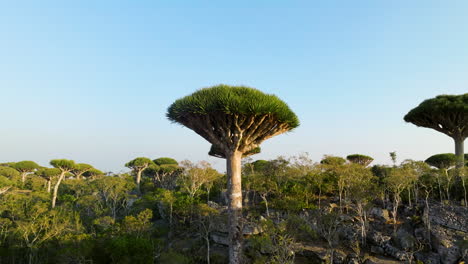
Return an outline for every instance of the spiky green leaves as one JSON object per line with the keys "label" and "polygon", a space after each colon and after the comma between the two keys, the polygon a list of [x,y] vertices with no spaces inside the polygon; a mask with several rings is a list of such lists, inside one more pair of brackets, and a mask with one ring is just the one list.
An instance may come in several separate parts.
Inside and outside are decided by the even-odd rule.
{"label": "spiky green leaves", "polygon": [[135,170],[139,170],[143,168],[146,168],[151,165],[154,164],[152,160],[148,158],[144,157],[139,157],[132,160],[125,164],[125,166],[131,169]]}
{"label": "spiky green leaves", "polygon": [[426,163],[434,167],[441,169],[448,169],[456,165],[458,159],[457,156],[451,153],[445,153],[441,154],[437,154],[432,156],[425,160]]}
{"label": "spiky green leaves", "polygon": [[190,95],[175,101],[168,109],[167,116],[171,121],[179,123],[191,129],[217,147],[225,154],[237,152],[246,153],[254,150],[265,140],[295,128],[300,124],[297,117],[284,102],[274,95],[265,94],[253,88],[238,86],[217,85],[213,87],[201,89]]}
{"label": "spiky green leaves", "polygon": [[346,157],[347,159],[348,160],[353,163],[359,164],[366,167],[367,166],[374,160],[372,157],[360,154],[351,154]]}
{"label": "spiky green leaves", "polygon": [[40,168],[35,174],[45,179],[49,180],[60,175],[61,174],[61,170],[57,168]]}
{"label": "spiky green leaves", "polygon": [[39,168],[39,165],[33,161],[21,161],[16,163],[15,163],[11,166],[15,169],[22,173],[27,172],[32,172],[38,168]]}
{"label": "spiky green leaves", "polygon": [[453,138],[465,139],[468,135],[468,93],[460,95],[440,95],[434,98],[423,101],[419,106],[413,109],[405,115],[404,120],[421,127],[431,128],[443,133],[444,133]]}
{"label": "spiky green leaves", "polygon": [[193,114],[200,115],[208,115],[220,113],[231,115],[263,115],[270,114],[274,116],[279,122],[288,124],[291,129],[299,126],[299,121],[297,117],[286,104],[275,95],[266,94],[253,88],[242,86],[217,85],[212,87],[201,89],[190,95],[177,100],[168,109],[167,116],[171,121],[181,123],[189,115]]}
{"label": "spiky green leaves", "polygon": [[50,165],[63,171],[69,172],[70,171],[75,168],[75,163],[73,160],[61,159],[50,160]]}

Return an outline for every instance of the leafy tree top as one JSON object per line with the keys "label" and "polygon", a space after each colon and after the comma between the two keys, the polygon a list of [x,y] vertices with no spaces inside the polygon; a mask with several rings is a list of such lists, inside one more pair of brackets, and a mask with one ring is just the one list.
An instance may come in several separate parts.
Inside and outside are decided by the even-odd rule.
{"label": "leafy tree top", "polygon": [[94,167],[93,166],[89,164],[81,163],[79,163],[75,165],[72,172],[75,173],[80,173],[90,170],[90,169]]}
{"label": "leafy tree top", "polygon": [[154,159],[153,161],[156,165],[160,166],[161,165],[167,165],[169,164],[174,165],[178,165],[178,163],[175,159],[167,157],[162,157],[160,158]]}
{"label": "leafy tree top", "polygon": [[413,109],[405,115],[404,120],[421,127],[431,128],[447,135],[453,138],[458,138],[465,139],[468,135],[468,109],[468,93],[460,95],[440,95],[434,98],[423,101],[420,105]]}
{"label": "leafy tree top", "polygon": [[360,154],[351,154],[346,157],[346,159],[353,163],[355,163],[360,164],[364,166],[368,166],[374,159],[372,157]]}
{"label": "leafy tree top", "polygon": [[4,176],[8,178],[11,178],[20,176],[20,174],[16,169],[9,167],[4,166],[0,166],[0,176]]}
{"label": "leafy tree top", "polygon": [[170,120],[176,122],[181,122],[189,115],[193,114],[206,115],[222,113],[233,115],[262,115],[273,114],[278,122],[286,123],[292,128],[299,126],[299,121],[296,115],[290,109],[287,104],[274,95],[266,94],[256,89],[243,86],[230,86],[221,84],[216,86],[201,89],[190,95],[177,100],[169,107],[167,115]]}
{"label": "leafy tree top", "polygon": [[458,159],[456,155],[451,153],[445,153],[441,154],[437,154],[432,156],[425,160],[426,163],[434,167],[441,169],[448,169],[456,165]]}
{"label": "leafy tree top", "polygon": [[179,123],[191,129],[225,152],[230,151],[240,151],[244,153],[259,146],[263,141],[274,136],[291,130],[300,125],[297,117],[286,104],[276,96],[267,94],[253,88],[241,86],[218,85],[212,87],[200,89],[192,94],[177,100],[168,108],[167,115],[168,119],[174,122]]}
{"label": "leafy tree top", "polygon": [[83,174],[84,177],[89,177],[101,175],[104,175],[104,173],[98,169],[94,168],[92,168],[90,169],[84,173]]}
{"label": "leafy tree top", "polygon": [[61,169],[63,171],[70,171],[75,168],[76,163],[72,160],[62,159],[55,159],[50,161],[50,165],[54,167],[55,168]]}
{"label": "leafy tree top", "polygon": [[270,164],[270,162],[266,160],[257,160],[252,163],[254,170],[258,172],[265,171],[267,169]]}
{"label": "leafy tree top", "polygon": [[21,161],[13,164],[13,168],[19,171],[20,172],[31,172],[40,167],[38,164],[33,161]]}
{"label": "leafy tree top", "polygon": [[342,165],[347,162],[346,161],[344,158],[336,156],[328,156],[326,155],[321,161],[320,163],[322,164],[329,165]]}
{"label": "leafy tree top", "polygon": [[39,176],[45,179],[47,179],[49,180],[56,176],[60,175],[61,171],[60,169],[56,168],[41,168],[35,173]]}
{"label": "leafy tree top", "polygon": [[142,169],[146,168],[151,165],[154,164],[152,160],[148,158],[144,157],[138,157],[134,159],[125,164],[125,166],[131,169],[139,170]]}

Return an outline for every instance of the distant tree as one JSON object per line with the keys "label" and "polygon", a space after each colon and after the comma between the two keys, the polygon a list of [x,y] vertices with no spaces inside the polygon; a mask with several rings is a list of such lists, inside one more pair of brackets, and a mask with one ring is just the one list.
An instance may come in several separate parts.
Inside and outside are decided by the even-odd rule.
{"label": "distant tree", "polygon": [[263,141],[272,137],[286,132],[299,126],[299,121],[297,117],[284,102],[274,95],[265,94],[255,89],[247,87],[232,87],[225,85],[220,85],[209,88],[202,89],[188,96],[175,101],[168,109],[167,117],[172,121],[179,123],[193,130],[204,138],[217,148],[219,148],[226,158],[227,166],[229,202],[229,258],[231,264],[241,262],[242,227],[240,222],[242,207],[241,166],[241,160],[243,156],[259,146]]}
{"label": "distant tree", "polygon": [[92,168],[88,170],[82,174],[83,177],[88,178],[96,178],[98,176],[104,175],[104,172],[101,171],[95,168]]}
{"label": "distant tree", "polygon": [[449,169],[453,168],[457,163],[458,157],[455,155],[451,153],[446,153],[442,154],[437,154],[430,157],[424,161],[428,164],[439,169],[444,175],[446,180],[445,182],[446,186],[445,187],[447,198],[449,201],[450,199],[450,189],[453,178],[453,174],[449,173]]}
{"label": "distant tree", "polygon": [[342,165],[346,163],[346,160],[344,158],[335,156],[327,155],[325,155],[321,161],[320,163],[322,164],[329,165]]}
{"label": "distant tree", "polygon": [[76,179],[80,180],[82,175],[86,172],[94,168],[92,166],[88,164],[83,163],[79,163],[75,165],[75,166],[71,172],[75,177]]}
{"label": "distant tree", "polygon": [[389,153],[391,159],[394,166],[395,167],[396,167],[397,159],[397,155],[395,151]]}
{"label": "distant tree", "polygon": [[405,115],[404,120],[414,124],[417,126],[429,128],[445,134],[454,139],[455,143],[455,154],[458,158],[457,163],[457,167],[460,168],[464,166],[464,141],[468,135],[468,93],[458,95],[440,95],[434,98],[423,101],[420,105],[413,109]]}
{"label": "distant tree", "polygon": [[366,167],[374,160],[372,157],[360,154],[351,154],[346,157],[348,161],[359,164],[365,167]]}
{"label": "distant tree", "polygon": [[0,166],[0,176],[3,176],[12,179],[21,175],[17,170],[11,167],[4,166]]}
{"label": "distant tree", "polygon": [[203,161],[199,162],[198,164],[194,164],[187,160],[182,162],[182,167],[184,168],[184,172],[180,174],[179,181],[179,185],[182,190],[189,194],[192,201],[196,194],[202,187],[202,186],[210,181],[214,181],[219,175],[219,172],[212,168],[210,163]]}
{"label": "distant tree", "polygon": [[50,160],[50,165],[54,167],[55,168],[60,169],[61,172],[57,181],[54,187],[52,198],[52,203],[50,207],[55,208],[58,191],[60,185],[66,174],[67,173],[68,173],[74,169],[76,164],[73,160],[61,159]]}
{"label": "distant tree", "polygon": [[110,211],[109,213],[112,218],[116,219],[119,211],[123,211],[126,207],[132,197],[129,193],[136,186],[133,182],[123,177],[115,176],[106,176],[92,181],[92,185],[95,186],[98,191],[99,198],[99,205],[102,209],[106,211]]}
{"label": "distant tree", "polygon": [[176,186],[176,182],[178,175],[182,172],[182,168],[181,168],[176,160],[172,158],[166,157],[161,157],[163,158],[158,158],[152,161],[156,164],[155,165],[151,165],[148,169],[143,172],[152,177],[154,183],[156,187],[173,190]]}
{"label": "distant tree", "polygon": [[26,175],[33,172],[40,167],[39,166],[39,165],[33,161],[22,161],[15,163],[13,166],[14,169],[21,173],[21,179],[23,183],[24,183],[26,179]]}
{"label": "distant tree", "polygon": [[385,185],[388,190],[392,193],[393,197],[393,210],[392,214],[395,226],[396,231],[397,218],[398,208],[400,204],[401,200],[401,193],[414,181],[414,177],[411,175],[415,173],[409,166],[401,166],[403,167],[398,167],[391,170],[389,174],[385,179]]}
{"label": "distant tree", "polygon": [[216,219],[220,217],[219,211],[213,208],[212,208],[205,204],[199,204],[196,208],[197,220],[197,224],[199,229],[202,236],[205,241],[207,251],[206,256],[207,264],[211,264],[210,257],[211,253],[210,242],[210,235],[215,228],[215,223]]}
{"label": "distant tree", "polygon": [[361,227],[361,242],[364,246],[366,240],[367,234],[367,229],[368,223],[367,216],[368,206],[374,197],[375,192],[376,188],[374,179],[375,177],[369,169],[364,166],[360,164],[352,164],[347,172],[349,175],[348,180],[349,178],[348,190],[350,199],[354,202],[356,206],[356,210]]}
{"label": "distant tree", "polygon": [[135,180],[138,192],[140,192],[140,185],[142,172],[149,167],[149,166],[154,164],[154,163],[151,159],[143,157],[139,157],[132,160],[125,164],[125,166],[133,170],[133,172],[135,175]]}
{"label": "distant tree", "polygon": [[36,171],[36,174],[46,180],[47,183],[46,188],[48,193],[50,193],[51,189],[51,183],[53,178],[60,176],[61,172],[61,170],[57,168],[41,168]]}

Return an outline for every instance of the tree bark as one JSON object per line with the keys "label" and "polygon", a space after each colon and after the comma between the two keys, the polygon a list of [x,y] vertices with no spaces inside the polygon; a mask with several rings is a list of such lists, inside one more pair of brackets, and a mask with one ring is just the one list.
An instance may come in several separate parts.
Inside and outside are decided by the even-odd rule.
{"label": "tree bark", "polygon": [[138,193],[142,192],[140,190],[141,175],[143,170],[138,170],[137,173],[136,182]]}
{"label": "tree bark", "polygon": [[242,238],[243,238],[241,221],[242,215],[242,199],[241,176],[241,163],[242,153],[238,151],[235,151],[226,155],[228,180],[228,192],[229,202],[228,206],[229,212],[229,264],[240,264],[242,260]]}
{"label": "tree bark", "polygon": [[22,172],[21,175],[22,183],[25,183],[27,172]]}
{"label": "tree bark", "polygon": [[47,182],[47,192],[50,193],[51,191],[51,182],[50,178]]}
{"label": "tree bark", "polygon": [[55,208],[56,202],[58,191],[59,186],[64,177],[66,173],[65,171],[62,171],[57,182],[54,187],[52,201],[52,208]]}
{"label": "tree bark", "polygon": [[261,194],[261,197],[265,204],[267,218],[268,217],[270,216],[269,211],[267,196],[267,194]]}
{"label": "tree bark", "polygon": [[464,166],[464,139],[460,138],[454,138],[455,144],[455,154],[458,158],[457,163],[457,168],[463,168]]}

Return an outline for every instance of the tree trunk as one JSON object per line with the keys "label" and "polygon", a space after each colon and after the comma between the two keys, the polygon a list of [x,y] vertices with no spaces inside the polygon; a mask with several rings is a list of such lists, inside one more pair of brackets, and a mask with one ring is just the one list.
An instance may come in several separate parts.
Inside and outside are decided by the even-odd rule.
{"label": "tree trunk", "polygon": [[241,221],[242,215],[242,200],[241,177],[241,163],[242,153],[237,150],[226,155],[228,180],[228,194],[229,200],[228,204],[229,214],[229,264],[237,264],[241,263],[242,255],[241,247],[243,238]]}
{"label": "tree trunk", "polygon": [[455,154],[458,158],[457,164],[457,168],[463,168],[464,166],[464,139],[460,138],[456,138],[454,139],[455,143]]}
{"label": "tree trunk", "polygon": [[450,201],[450,186],[451,182],[450,177],[448,173],[448,169],[444,169],[445,174],[447,182],[446,185],[446,190],[447,200]]}
{"label": "tree trunk", "polygon": [[461,175],[462,178],[461,179],[464,192],[464,202],[466,207],[468,207],[467,192],[465,184],[465,180],[464,175]]}
{"label": "tree trunk", "polygon": [[138,193],[142,192],[140,191],[140,187],[141,175],[143,170],[138,170],[137,173],[136,182]]}
{"label": "tree trunk", "polygon": [[25,183],[27,172],[22,172],[21,175],[22,183]]}
{"label": "tree trunk", "polygon": [[52,208],[55,208],[56,202],[58,191],[59,186],[64,177],[66,173],[65,171],[62,171],[57,182],[54,187],[52,201]]}
{"label": "tree trunk", "polygon": [[206,234],[205,241],[206,239],[207,253],[207,257],[206,255],[207,260],[207,264],[210,264],[210,245],[209,234],[210,233]]}
{"label": "tree trunk", "polygon": [[51,182],[50,178],[47,182],[47,192],[50,193],[51,191]]}
{"label": "tree trunk", "polygon": [[441,204],[443,200],[442,192],[442,189],[440,181],[440,176],[438,175],[437,174],[436,179],[438,184],[439,196]]}
{"label": "tree trunk", "polygon": [[318,208],[321,209],[321,189],[319,186],[319,191],[318,204]]}
{"label": "tree trunk", "polygon": [[267,194],[261,194],[261,197],[265,204],[266,210],[266,214],[268,218],[270,216],[269,212],[268,201],[266,197],[267,197]]}

